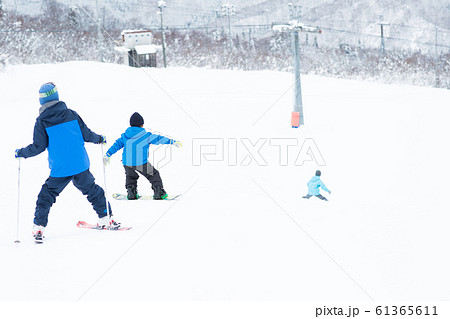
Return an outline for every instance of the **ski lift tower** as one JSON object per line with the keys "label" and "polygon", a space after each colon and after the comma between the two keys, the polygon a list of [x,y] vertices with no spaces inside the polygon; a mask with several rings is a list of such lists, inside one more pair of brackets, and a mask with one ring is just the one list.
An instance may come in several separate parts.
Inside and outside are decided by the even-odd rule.
{"label": "ski lift tower", "polygon": [[304,125],[303,105],[302,100],[300,66],[300,32],[322,33],[321,29],[318,27],[307,26],[300,22],[301,6],[294,5],[289,2],[290,21],[287,23],[273,24],[272,29],[276,31],[285,32],[290,32],[293,38],[292,45],[292,50],[294,62],[295,84],[295,89],[294,108],[291,117],[291,126],[297,129],[300,125]]}

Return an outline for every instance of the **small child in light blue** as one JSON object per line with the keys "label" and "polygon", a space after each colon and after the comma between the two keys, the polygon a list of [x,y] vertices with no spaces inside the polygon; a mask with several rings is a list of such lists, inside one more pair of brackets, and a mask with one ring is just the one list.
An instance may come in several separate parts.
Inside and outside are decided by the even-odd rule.
{"label": "small child in light blue", "polygon": [[331,194],[330,190],[326,188],[325,184],[321,181],[320,177],[321,175],[321,171],[317,169],[315,176],[311,178],[309,182],[307,183],[308,189],[308,195],[304,196],[303,197],[303,198],[308,199],[313,196],[315,196],[322,200],[328,201],[326,197],[322,196],[320,193],[320,188],[321,188],[325,191]]}

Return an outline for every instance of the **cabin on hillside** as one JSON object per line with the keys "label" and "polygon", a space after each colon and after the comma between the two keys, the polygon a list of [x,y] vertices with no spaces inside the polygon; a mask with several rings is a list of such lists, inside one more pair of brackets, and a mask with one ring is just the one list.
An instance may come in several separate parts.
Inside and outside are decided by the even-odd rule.
{"label": "cabin on hillside", "polygon": [[124,56],[124,64],[133,67],[156,67],[157,64],[156,57],[157,50],[161,50],[161,46],[153,44],[153,35],[151,31],[143,30],[124,30],[121,34],[121,38],[120,47],[115,47],[115,50],[121,52]]}

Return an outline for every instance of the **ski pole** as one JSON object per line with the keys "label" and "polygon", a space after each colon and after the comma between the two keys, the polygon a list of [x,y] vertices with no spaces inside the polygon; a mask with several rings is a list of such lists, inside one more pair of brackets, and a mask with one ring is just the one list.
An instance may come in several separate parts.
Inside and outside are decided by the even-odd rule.
{"label": "ski pole", "polygon": [[104,189],[105,195],[106,205],[108,220],[108,225],[109,225],[111,221],[111,217],[110,213],[109,204],[107,198],[108,193],[107,190],[107,182],[106,171],[106,167],[105,163],[103,159],[104,154],[103,143],[101,145],[102,160],[103,166],[104,184]]}
{"label": "ski pole", "polygon": [[19,156],[18,161],[18,190],[17,213],[17,225],[16,240],[15,239],[14,243],[19,244],[20,243],[19,236],[19,222],[20,204],[20,173],[21,163],[21,159]]}

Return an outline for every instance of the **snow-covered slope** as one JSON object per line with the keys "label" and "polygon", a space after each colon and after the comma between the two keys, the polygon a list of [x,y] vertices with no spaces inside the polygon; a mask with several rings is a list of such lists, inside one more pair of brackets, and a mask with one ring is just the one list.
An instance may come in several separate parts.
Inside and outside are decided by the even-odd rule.
{"label": "snow-covered slope", "polygon": [[[0,241],[0,300],[361,300],[447,300],[450,260],[445,252],[449,241],[447,201],[450,154],[447,146],[450,91],[408,86],[390,86],[309,76],[302,79],[306,125],[298,130],[290,128],[292,76],[281,72],[252,72],[173,68],[165,69],[134,69],[122,66],[87,62],[71,62],[61,64],[8,67],[1,72],[2,110],[0,125],[3,138],[0,192],[2,207]],[[134,229],[126,232],[105,232],[77,229],[77,220],[96,221],[96,215],[85,198],[70,184],[51,209],[45,244],[37,246],[32,242],[31,231],[36,197],[48,174],[46,154],[21,161],[20,246],[15,246],[16,228],[18,161],[14,159],[14,150],[31,143],[34,121],[38,114],[38,88],[45,81],[54,81],[59,88],[60,98],[78,112],[93,131],[107,135],[110,144],[126,129],[130,115],[137,110],[143,115],[146,127],[184,142],[183,149],[160,148],[156,150],[156,161],[165,164],[160,170],[167,192],[184,195],[176,202],[135,201],[111,201],[116,219]],[[332,191],[329,202],[300,198],[307,192],[306,181],[320,168],[324,182]],[[124,192],[124,173],[118,154],[107,169],[108,192]],[[101,146],[89,144],[87,148],[91,159],[91,169],[99,184],[103,185]],[[139,185],[140,194],[151,194],[149,183],[141,179]],[[170,161],[163,159],[166,152],[172,156]],[[290,146],[285,154],[282,144]]]}

